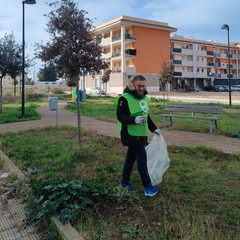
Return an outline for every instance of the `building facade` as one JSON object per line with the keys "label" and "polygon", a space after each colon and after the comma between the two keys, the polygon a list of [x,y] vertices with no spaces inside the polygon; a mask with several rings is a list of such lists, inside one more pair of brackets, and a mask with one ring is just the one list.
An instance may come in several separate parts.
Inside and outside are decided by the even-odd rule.
{"label": "building facade", "polygon": [[[174,81],[171,88],[178,88],[176,87],[184,88],[187,86],[191,86],[198,85],[200,89],[206,86],[224,85],[228,85],[228,48],[227,44],[222,44],[211,41],[204,41],[198,40],[191,38],[185,38],[181,36],[171,36],[171,57],[172,63],[174,67]],[[231,43],[230,46],[230,76],[232,85],[236,84],[240,84],[239,77],[239,47],[235,44]]]}
{"label": "building facade", "polygon": [[[121,93],[126,85],[129,78],[137,74],[143,74],[148,80],[148,90],[152,92],[159,92],[159,74],[160,74],[163,61],[170,62],[170,33],[176,31],[177,29],[170,26],[166,23],[131,17],[125,16],[120,17],[112,20],[96,27],[96,34],[102,36],[102,44],[105,50],[102,57],[108,65],[112,72],[110,76],[110,80],[107,87],[107,91],[113,93]],[[99,87],[101,83],[101,75],[96,76],[86,76],[86,89],[95,86]]]}
{"label": "building facade", "polygon": [[[227,44],[223,44],[212,41],[204,41],[170,34],[178,29],[171,27],[166,23],[124,16],[112,20],[96,27],[96,33],[102,36],[102,41],[105,51],[102,57],[107,63],[112,72],[110,76],[110,80],[107,85],[107,92],[112,93],[121,93],[126,85],[129,78],[137,74],[142,74],[148,79],[148,92],[158,92],[160,87],[159,78],[163,61],[172,63],[174,67],[174,81],[168,88],[174,89],[197,85],[201,89],[205,86],[228,85],[228,48]],[[239,75],[240,74],[239,67],[240,62],[239,55],[239,45],[232,43],[230,45],[230,71],[231,85],[240,84]],[[88,76],[86,79],[86,89],[95,86],[101,87],[101,75],[97,76]]]}

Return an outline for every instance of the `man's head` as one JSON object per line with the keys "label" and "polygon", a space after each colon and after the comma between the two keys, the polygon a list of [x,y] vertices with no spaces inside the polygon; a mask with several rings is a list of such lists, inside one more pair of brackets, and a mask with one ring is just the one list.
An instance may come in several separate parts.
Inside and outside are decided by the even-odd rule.
{"label": "man's head", "polygon": [[145,90],[146,90],[146,79],[141,75],[137,75],[132,79],[132,83],[134,88],[139,95],[143,95]]}

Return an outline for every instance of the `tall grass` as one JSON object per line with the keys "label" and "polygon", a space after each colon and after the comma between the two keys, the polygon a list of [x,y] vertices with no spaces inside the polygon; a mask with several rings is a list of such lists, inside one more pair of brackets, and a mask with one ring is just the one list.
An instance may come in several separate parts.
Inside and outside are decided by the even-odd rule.
{"label": "tall grass", "polygon": [[163,181],[159,186],[162,191],[156,196],[149,199],[143,197],[143,188],[135,166],[132,179],[138,191],[132,193],[118,187],[121,172],[126,149],[121,144],[119,139],[98,135],[94,132],[83,130],[83,140],[80,149],[75,148],[76,140],[76,129],[71,127],[63,127],[59,128],[47,128],[40,130],[22,132],[17,134],[13,133],[1,133],[2,149],[22,170],[26,175],[35,180],[44,178],[50,182],[60,178],[74,181],[83,179],[101,188],[108,188],[111,197],[95,204],[93,211],[82,211],[80,219],[73,224],[79,230],[86,240],[95,239],[175,239],[218,239],[237,240],[240,236],[240,155],[225,153],[204,147],[183,147],[169,146],[168,149],[171,161],[170,166],[164,176]]}

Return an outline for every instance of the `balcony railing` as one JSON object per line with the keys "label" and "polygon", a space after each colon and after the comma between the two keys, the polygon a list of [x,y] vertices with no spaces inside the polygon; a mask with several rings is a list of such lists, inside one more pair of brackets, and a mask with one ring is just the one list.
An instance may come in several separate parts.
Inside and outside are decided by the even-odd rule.
{"label": "balcony railing", "polygon": [[121,52],[119,51],[114,52],[112,53],[112,57],[117,57],[121,56]]}
{"label": "balcony railing", "polygon": [[125,36],[125,40],[136,40],[136,35],[132,34],[130,34],[126,33]]}
{"label": "balcony railing", "polygon": [[137,52],[136,49],[126,49],[125,52],[126,55],[135,56],[136,56]]}
{"label": "balcony railing", "polygon": [[214,52],[212,51],[207,51],[207,55],[214,56]]}
{"label": "balcony railing", "polygon": [[180,64],[181,65],[182,64],[182,60],[173,60],[173,64]]}
{"label": "balcony railing", "polygon": [[182,52],[182,49],[180,48],[173,48],[173,52],[180,53]]}
{"label": "balcony railing", "polygon": [[213,66],[216,65],[212,62],[209,62],[208,61],[207,66]]}
{"label": "balcony railing", "polygon": [[117,41],[119,41],[121,39],[121,35],[120,34],[118,35],[114,35],[112,38],[112,42]]}
{"label": "balcony railing", "polygon": [[120,73],[121,71],[121,69],[119,68],[113,68],[112,71],[112,73]]}
{"label": "balcony railing", "polygon": [[173,72],[173,76],[182,76],[182,72]]}

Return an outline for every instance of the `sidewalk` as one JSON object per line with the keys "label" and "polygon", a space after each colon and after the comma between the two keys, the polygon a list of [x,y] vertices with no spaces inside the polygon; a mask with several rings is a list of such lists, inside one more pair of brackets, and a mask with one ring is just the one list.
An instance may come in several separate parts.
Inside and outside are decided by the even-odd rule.
{"label": "sidewalk", "polygon": [[[164,135],[165,140],[168,145],[187,146],[199,146],[199,145],[217,149],[227,153],[240,153],[240,139],[232,138],[224,136],[206,133],[187,132],[185,131],[169,130],[161,129],[163,137]],[[49,126],[56,126],[56,111],[49,111],[47,106],[43,106],[38,108],[38,110],[42,117],[42,119],[35,121],[31,121],[15,123],[7,124],[0,124],[0,133],[4,132],[11,131],[15,132],[22,131],[29,129],[39,128]],[[81,116],[81,126],[95,131],[100,134],[105,135],[116,137],[119,137],[119,133],[117,130],[117,123],[106,122],[94,119],[89,117]],[[58,117],[58,126],[64,125],[77,126],[77,119],[76,114],[68,111],[64,109],[65,105],[65,102],[59,102]],[[150,137],[152,136],[150,133]]]}
{"label": "sidewalk", "polygon": [[[0,240],[36,240],[40,239],[43,240],[43,236],[39,236],[32,227],[27,224],[24,214],[24,210],[19,200],[15,199],[8,200],[4,202],[0,199]],[[189,146],[200,146],[198,145],[206,146],[220,150],[227,153],[240,153],[240,139],[236,139],[223,136],[206,133],[197,133],[181,131],[169,130],[163,129],[162,133],[168,145]],[[37,108],[42,117],[40,120],[6,124],[0,124],[0,133],[11,131],[16,132],[49,126],[56,126],[56,111],[49,111],[47,106]],[[119,137],[119,133],[117,130],[117,124],[98,120],[89,117],[81,116],[81,126],[95,131],[100,134],[116,137]],[[77,126],[77,121],[76,114],[68,111],[64,109],[65,105],[65,102],[59,102],[58,117],[58,126],[64,125]]]}

